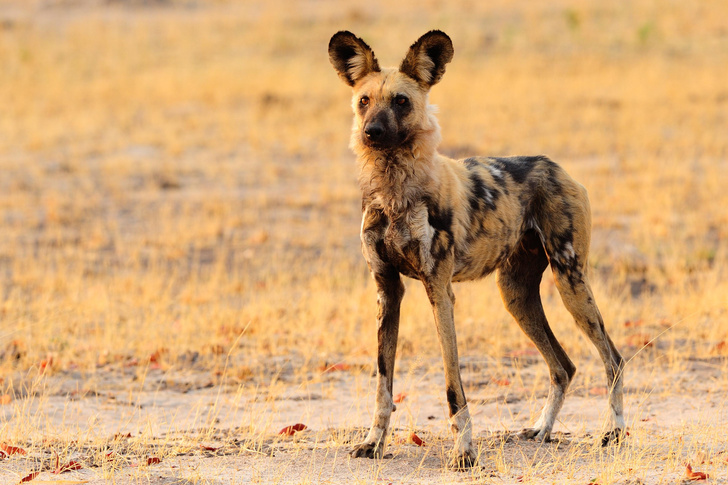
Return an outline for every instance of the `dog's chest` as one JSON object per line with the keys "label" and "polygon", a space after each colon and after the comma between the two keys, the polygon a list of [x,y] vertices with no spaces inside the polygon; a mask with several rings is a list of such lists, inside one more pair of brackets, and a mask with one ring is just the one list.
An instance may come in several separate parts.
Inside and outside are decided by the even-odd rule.
{"label": "dog's chest", "polygon": [[363,215],[361,235],[363,253],[372,271],[376,273],[386,266],[392,266],[398,271],[406,276],[419,279],[430,273],[434,264],[431,253],[431,247],[434,231],[428,222],[427,208],[422,204],[409,211],[401,217],[393,220],[380,209],[368,207]]}

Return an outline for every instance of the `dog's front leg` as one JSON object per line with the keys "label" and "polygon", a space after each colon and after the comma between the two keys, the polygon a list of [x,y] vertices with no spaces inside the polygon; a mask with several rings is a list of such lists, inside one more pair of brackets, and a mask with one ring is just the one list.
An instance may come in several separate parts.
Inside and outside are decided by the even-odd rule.
{"label": "dog's front leg", "polygon": [[351,456],[356,457],[379,458],[383,456],[386,437],[390,419],[394,406],[392,394],[393,386],[393,377],[400,316],[400,305],[405,289],[398,272],[392,268],[374,273],[374,277],[378,291],[378,351],[376,401],[373,421],[367,437],[364,442],[356,445],[351,452]]}
{"label": "dog's front leg", "polygon": [[472,444],[472,426],[459,371],[459,363],[453,311],[455,299],[449,276],[445,282],[443,278],[425,282],[425,287],[432,306],[444,363],[446,390],[451,428],[455,436],[454,455],[450,465],[457,469],[467,469],[477,464],[477,455]]}

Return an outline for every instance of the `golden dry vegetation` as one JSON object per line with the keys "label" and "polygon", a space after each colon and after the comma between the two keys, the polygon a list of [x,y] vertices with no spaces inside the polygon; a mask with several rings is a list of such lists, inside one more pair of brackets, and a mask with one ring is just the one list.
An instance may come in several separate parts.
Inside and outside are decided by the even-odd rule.
{"label": "golden dry vegetation", "polygon": [[[454,156],[548,153],[589,189],[594,219],[591,268],[597,300],[614,341],[633,360],[627,375],[650,375],[641,392],[678,392],[685,382],[666,376],[685,371],[695,358],[710,362],[722,375],[712,386],[725,391],[728,324],[728,4],[723,2],[557,0],[550,2],[471,1],[346,3],[333,1],[171,2],[29,2],[2,0],[0,8],[0,360],[5,411],[0,438],[20,441],[29,430],[42,434],[44,424],[17,419],[30,413],[23,401],[50,393],[46,380],[78,377],[80,394],[104,391],[102,373],[113,372],[121,382],[143,382],[149,369],[206,375],[212,384],[264,395],[276,387],[277,362],[294,362],[301,375],[342,360],[367,372],[376,348],[375,292],[358,248],[359,204],[354,159],[347,148],[351,118],[349,92],[330,67],[325,48],[332,33],[345,28],[367,39],[384,65],[398,63],[409,44],[428,29],[439,28],[451,35],[457,54],[430,99],[441,108],[442,152]],[[456,323],[461,355],[497,362],[485,374],[505,372],[500,360],[529,350],[528,342],[503,308],[492,280],[457,285]],[[596,354],[575,328],[547,274],[543,285],[544,305],[555,332],[581,370],[574,393],[603,384]],[[420,284],[410,280],[402,312],[399,355],[402,360],[439,358],[430,309]],[[633,453],[622,468],[639,466],[640,457]],[[535,480],[544,463],[526,472],[527,480]],[[536,385],[547,389],[545,369]],[[536,414],[540,399],[529,393]]]}

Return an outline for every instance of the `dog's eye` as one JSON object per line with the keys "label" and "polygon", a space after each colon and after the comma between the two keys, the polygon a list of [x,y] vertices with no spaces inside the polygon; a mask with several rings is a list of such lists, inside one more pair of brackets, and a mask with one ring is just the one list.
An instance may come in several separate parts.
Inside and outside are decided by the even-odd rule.
{"label": "dog's eye", "polygon": [[363,105],[368,105],[369,103],[369,98],[366,96],[364,96],[360,98],[360,104]]}
{"label": "dog's eye", "polygon": [[404,96],[400,95],[399,95],[395,97],[395,103],[400,106],[401,106],[405,105],[408,101],[408,98]]}

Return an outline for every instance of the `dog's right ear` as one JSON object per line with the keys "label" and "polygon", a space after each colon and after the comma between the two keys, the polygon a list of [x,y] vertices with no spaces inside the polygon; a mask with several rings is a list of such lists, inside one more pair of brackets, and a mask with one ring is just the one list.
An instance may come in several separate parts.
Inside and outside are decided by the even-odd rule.
{"label": "dog's right ear", "polygon": [[343,81],[350,86],[354,86],[358,81],[371,72],[379,72],[380,68],[377,60],[372,50],[364,41],[348,31],[340,31],[331,38],[328,49],[330,61]]}

